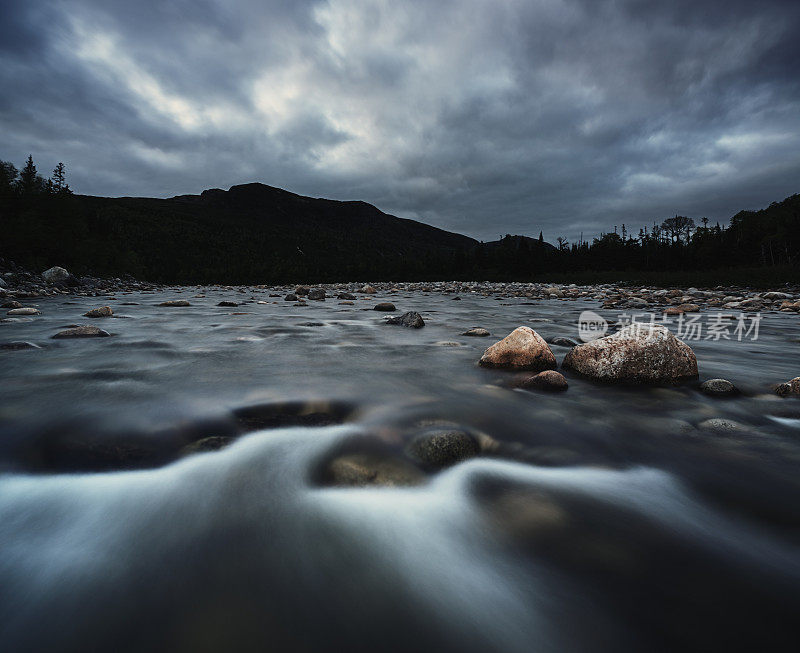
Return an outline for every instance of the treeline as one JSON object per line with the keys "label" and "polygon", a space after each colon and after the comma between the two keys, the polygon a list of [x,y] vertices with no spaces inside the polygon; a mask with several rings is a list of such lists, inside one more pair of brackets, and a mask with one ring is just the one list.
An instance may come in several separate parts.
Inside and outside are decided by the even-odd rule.
{"label": "treeline", "polygon": [[679,277],[698,284],[800,281],[800,195],[794,195],[759,211],[741,211],[725,226],[677,215],[631,234],[625,225],[587,241],[570,242],[561,236],[554,247],[540,238],[507,235],[497,241],[484,243],[410,220],[395,218],[363,202],[340,202],[304,197],[256,183],[169,199],[89,197],[71,194],[60,163],[49,180],[39,177],[31,158],[18,174],[11,164],[0,163],[0,255],[35,270],[61,264],[77,275],[120,276],[126,274],[149,281],[172,283],[282,283],[357,280],[558,280],[562,281],[625,280],[674,284]]}
{"label": "treeline", "polygon": [[12,162],[0,161],[0,197],[20,196],[27,197],[46,195],[69,195],[73,192],[66,181],[66,168],[63,162],[59,162],[53,171],[51,177],[45,179],[38,172],[31,154],[22,169],[18,170]]}

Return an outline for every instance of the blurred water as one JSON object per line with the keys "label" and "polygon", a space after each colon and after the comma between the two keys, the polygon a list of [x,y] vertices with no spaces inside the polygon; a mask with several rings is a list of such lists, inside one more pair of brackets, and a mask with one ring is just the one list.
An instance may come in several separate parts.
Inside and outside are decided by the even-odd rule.
{"label": "blurred water", "polygon": [[[0,639],[8,650],[468,650],[481,651],[794,650],[800,594],[798,447],[800,402],[770,395],[769,385],[800,375],[800,320],[777,312],[764,314],[758,340],[690,342],[697,355],[701,378],[726,377],[745,393],[734,399],[709,399],[692,383],[676,388],[624,388],[599,385],[568,375],[570,390],[558,396],[500,388],[509,375],[476,367],[482,349],[524,323],[545,336],[577,337],[577,315],[598,303],[549,301],[414,293],[381,294],[345,307],[333,299],[297,308],[264,290],[173,289],[159,294],[117,294],[115,298],[37,299],[42,316],[0,323],[0,342],[29,340],[43,349],[0,352],[0,576]],[[450,420],[498,441],[496,457],[484,457],[444,470],[417,488],[325,488],[316,483],[318,467],[339,448],[375,439],[401,446],[420,420]],[[144,466],[171,462],[182,445],[208,435],[237,435],[250,407],[308,400],[334,401],[347,407],[347,425],[264,429],[257,421],[228,449],[145,470],[81,474],[50,454],[61,438],[145,442],[156,454]],[[371,306],[384,299],[422,314],[427,324],[421,331],[387,326]],[[50,340],[61,327],[89,321],[115,334],[110,339]],[[746,430],[723,437],[695,428],[711,416],[734,419]],[[124,318],[88,320],[81,313],[106,303]],[[471,338],[458,335],[473,325],[490,329],[492,338]],[[188,298],[192,307],[166,308],[154,305],[171,298]],[[217,307],[220,300],[246,301],[251,298],[275,303]],[[568,349],[552,346],[559,362]]]}

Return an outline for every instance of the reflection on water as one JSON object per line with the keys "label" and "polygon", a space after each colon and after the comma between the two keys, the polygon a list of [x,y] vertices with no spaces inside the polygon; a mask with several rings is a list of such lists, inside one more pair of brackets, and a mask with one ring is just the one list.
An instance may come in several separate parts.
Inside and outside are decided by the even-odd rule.
{"label": "reflection on water", "polygon": [[[800,402],[768,395],[769,385],[798,375],[798,318],[766,313],[757,342],[693,342],[702,378],[727,377],[744,392],[742,398],[719,400],[700,394],[695,383],[676,388],[614,388],[568,376],[571,388],[559,396],[500,388],[506,376],[474,365],[484,348],[519,325],[529,324],[547,338],[577,336],[577,317],[594,302],[523,302],[480,297],[390,294],[344,306],[331,299],[300,308],[283,301],[224,309],[217,302],[251,296],[207,289],[203,299],[189,293],[133,294],[66,305],[55,298],[38,302],[43,316],[0,324],[0,341],[26,340],[45,348],[0,352],[0,639],[11,650],[352,650],[555,651],[794,650],[794,625],[800,602],[798,449]],[[405,444],[426,424],[455,424],[491,443],[479,457],[440,471],[423,467],[424,483],[410,487],[327,487],[320,470],[344,450],[406,459]],[[114,338],[57,342],[49,336],[102,303],[128,318],[98,321]],[[385,315],[367,309],[383,299],[422,314],[427,324],[421,331],[384,325]],[[736,420],[745,430],[725,437],[696,427],[713,416]],[[208,438],[228,448],[186,457],[186,446]],[[191,308],[161,308],[154,305],[177,296],[190,298]],[[476,324],[492,331],[491,338],[458,335]],[[560,361],[568,349],[552,347]]]}

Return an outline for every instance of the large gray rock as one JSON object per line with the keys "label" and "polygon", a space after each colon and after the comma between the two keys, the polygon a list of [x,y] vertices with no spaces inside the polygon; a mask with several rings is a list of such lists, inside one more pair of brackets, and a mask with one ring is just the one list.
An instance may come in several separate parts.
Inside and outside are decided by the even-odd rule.
{"label": "large gray rock", "polygon": [[70,273],[62,267],[55,266],[43,271],[42,276],[43,280],[48,283],[56,283],[64,281],[70,278]]}
{"label": "large gray rock", "polygon": [[481,366],[493,368],[533,371],[537,372],[549,369],[556,369],[557,363],[555,356],[543,338],[534,330],[525,326],[516,329],[504,339],[487,348],[479,362]]}
{"label": "large gray rock", "polygon": [[95,326],[89,325],[86,325],[63,330],[51,337],[55,339],[78,338],[101,337],[107,337],[111,335],[108,332]]}
{"label": "large gray rock", "polygon": [[613,334],[572,348],[565,357],[563,367],[588,377],[607,382],[648,383],[677,383],[684,380],[697,377],[698,373],[696,357],[690,347],[674,336],[666,327],[658,325],[632,324]]}
{"label": "large gray rock", "polygon": [[319,288],[313,288],[309,290],[307,295],[309,300],[324,300],[326,297],[326,290]]}
{"label": "large gray rock", "polygon": [[389,318],[384,324],[397,325],[412,328],[422,328],[425,324],[423,319],[419,313],[411,311],[413,312],[407,312],[400,316]]}

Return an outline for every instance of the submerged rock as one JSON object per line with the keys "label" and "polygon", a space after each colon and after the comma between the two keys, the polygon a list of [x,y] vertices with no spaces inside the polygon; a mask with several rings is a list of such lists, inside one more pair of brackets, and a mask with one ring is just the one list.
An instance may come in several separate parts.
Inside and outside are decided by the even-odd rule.
{"label": "submerged rock", "polygon": [[800,396],[800,375],[787,382],[779,384],[775,389],[776,393],[781,396]]}
{"label": "submerged rock", "polygon": [[373,310],[377,311],[390,312],[397,310],[394,304],[389,302],[383,302],[374,306]]}
{"label": "submerged rock", "polygon": [[182,307],[191,306],[190,302],[186,300],[171,300],[160,303],[159,306],[164,307]]}
{"label": "submerged rock", "polygon": [[699,429],[706,431],[712,432],[719,435],[730,435],[747,432],[749,429],[744,425],[736,421],[720,418],[713,418],[702,421],[697,425]]}
{"label": "submerged rock", "polygon": [[40,346],[30,342],[24,341],[11,341],[13,342],[0,343],[0,350],[15,351],[19,350],[32,349],[41,349]]}
{"label": "submerged rock", "polygon": [[411,311],[413,312],[407,312],[400,316],[389,318],[384,324],[398,325],[410,328],[422,328],[425,324],[423,319],[419,313]]}
{"label": "submerged rock", "polygon": [[529,327],[523,326],[516,329],[504,339],[487,348],[478,363],[483,367],[518,370],[540,371],[557,368],[557,363],[554,355],[545,341],[538,333]]}
{"label": "submerged rock", "polygon": [[182,456],[205,452],[216,451],[228,445],[235,439],[229,436],[210,436],[196,441],[182,448],[179,453]]}
{"label": "submerged rock", "polygon": [[298,300],[298,295],[290,293],[291,294],[287,294],[284,298],[285,301],[297,302]]}
{"label": "submerged rock", "polygon": [[491,335],[487,329],[479,327],[473,327],[460,334],[464,336],[481,337],[486,337]]}
{"label": "submerged rock", "polygon": [[677,383],[684,380],[697,377],[698,373],[696,357],[690,347],[678,339],[665,327],[658,325],[631,324],[614,334],[572,348],[565,357],[563,367],[597,380],[609,382],[648,383]]}
{"label": "submerged rock", "polygon": [[468,432],[458,429],[442,429],[427,431],[422,433],[413,438],[406,448],[407,453],[414,459],[424,464],[436,467],[444,467],[478,455],[480,451],[480,445],[477,439]]}
{"label": "submerged rock", "polygon": [[103,337],[109,337],[111,334],[104,330],[92,325],[85,325],[63,330],[52,336],[53,339],[74,338]]}
{"label": "submerged rock", "polygon": [[238,307],[239,303],[232,301],[227,300],[223,300],[218,303],[217,306],[222,307]]}
{"label": "submerged rock", "polygon": [[728,396],[737,394],[737,389],[731,382],[724,379],[717,378],[708,380],[702,383],[700,387],[701,391],[706,394],[712,396]]}
{"label": "submerged rock", "polygon": [[106,317],[112,316],[113,312],[109,306],[104,306],[98,308],[92,309],[84,314],[85,317],[95,318]]}
{"label": "submerged rock", "polygon": [[555,337],[549,340],[549,344],[554,345],[560,346],[571,347],[577,346],[577,342],[571,339],[564,337]]}
{"label": "submerged rock", "polygon": [[18,301],[14,300],[11,300],[0,304],[0,307],[6,309],[10,309],[23,308],[22,304]]}
{"label": "submerged rock", "polygon": [[22,308],[15,308],[8,311],[6,315],[13,316],[29,316],[42,314],[38,309],[30,307],[24,307]]}
{"label": "submerged rock", "polygon": [[399,458],[365,453],[355,453],[341,456],[336,458],[328,464],[327,473],[330,484],[341,486],[367,486],[371,485],[386,486],[410,486],[422,484],[426,479],[425,474],[415,466]]}
{"label": "submerged rock", "polygon": [[546,370],[534,375],[526,378],[516,384],[519,387],[525,389],[534,389],[550,391],[562,391],[568,389],[568,384],[566,378],[559,372],[552,370]]}

